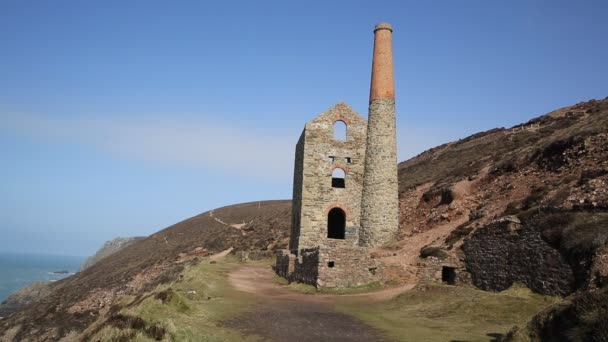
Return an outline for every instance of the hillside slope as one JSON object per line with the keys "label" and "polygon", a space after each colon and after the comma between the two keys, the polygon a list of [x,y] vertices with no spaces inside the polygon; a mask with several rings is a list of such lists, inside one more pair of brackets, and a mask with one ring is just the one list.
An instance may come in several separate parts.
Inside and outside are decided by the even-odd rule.
{"label": "hillside slope", "polygon": [[608,334],[608,319],[606,314],[608,270],[608,99],[593,100],[558,110],[509,129],[495,129],[431,149],[400,165],[401,234],[392,247],[397,252],[385,258],[386,262],[411,271],[401,276],[411,281],[428,280],[441,282],[443,266],[457,270],[456,284],[475,286],[488,291],[501,291],[516,283],[522,283],[537,293],[564,296],[572,295],[563,303],[541,313],[527,326],[513,331],[509,338],[520,340],[548,340],[553,341],[604,340]]}
{"label": "hillside slope", "polygon": [[[608,100],[594,100],[558,110],[512,128],[495,129],[431,149],[399,165],[400,229],[396,240],[374,253],[384,265],[385,279],[399,282],[442,281],[442,268],[446,266],[455,271],[456,285],[472,286],[491,291],[501,291],[518,282],[541,294],[567,296],[576,291],[583,293],[604,289],[608,281],[607,255],[608,227]],[[0,322],[0,336],[8,331],[21,341],[55,340],[72,330],[81,331],[98,318],[110,312],[112,306],[120,296],[141,296],[147,290],[178,277],[184,264],[196,257],[229,249],[250,251],[251,257],[272,255],[275,249],[284,248],[288,240],[291,205],[289,200],[249,203],[222,208],[199,215],[167,228],[112,255],[75,276],[56,283],[49,296]],[[534,327],[551,325],[537,323],[518,335],[534,336]],[[547,315],[535,319],[542,322],[556,316]]]}
{"label": "hillside slope", "polygon": [[[127,295],[138,296],[160,284],[174,279],[181,271],[185,262],[197,256],[203,256],[231,248],[271,255],[273,249],[285,247],[290,221],[291,201],[267,201],[234,205],[207,212],[178,223],[111,255],[76,275],[52,284],[51,293],[38,302],[0,321],[0,337],[12,327],[20,327],[13,339],[23,341],[45,341],[56,340],[74,330],[82,331],[100,316],[108,312],[115,299]],[[251,257],[255,257],[255,253],[251,253]]]}

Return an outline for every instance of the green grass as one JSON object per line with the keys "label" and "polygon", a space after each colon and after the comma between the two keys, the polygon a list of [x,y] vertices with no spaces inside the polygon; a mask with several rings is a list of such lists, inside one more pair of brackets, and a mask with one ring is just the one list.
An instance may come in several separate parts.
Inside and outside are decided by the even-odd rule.
{"label": "green grass", "polygon": [[[446,341],[450,340],[491,341],[493,337],[504,334],[515,325],[524,325],[535,314],[550,304],[556,303],[559,299],[535,294],[520,284],[500,293],[491,293],[468,288],[425,284],[417,287],[391,300],[383,302],[372,302],[365,296],[335,296],[336,310],[352,315],[386,333],[392,338],[408,341]],[[123,316],[144,320],[139,322],[139,328],[133,324],[120,327],[106,324],[90,339],[104,341],[154,341],[149,328],[157,326],[165,330],[164,341],[257,341],[259,336],[245,336],[239,332],[222,326],[220,322],[251,311],[258,300],[249,294],[236,291],[229,286],[226,275],[241,264],[232,258],[212,264],[205,260],[197,265],[189,266],[185,269],[181,280],[160,286],[150,293],[143,300],[132,297],[123,297],[120,302],[123,308],[120,312]],[[353,288],[324,290],[320,293],[314,286],[293,283],[285,287],[298,292],[312,294],[341,294],[365,292],[381,288],[381,283],[372,283]],[[255,263],[265,267],[269,261],[260,261]],[[275,278],[275,282],[285,282]]]}
{"label": "green grass", "polygon": [[273,282],[280,285],[289,285],[289,281],[285,278],[278,276],[274,276],[273,278]]}
{"label": "green grass", "polygon": [[317,293],[317,288],[311,285],[293,282],[287,286],[288,289],[297,292],[305,294],[310,294],[312,295]]}
{"label": "green grass", "polygon": [[319,289],[318,293],[325,294],[330,294],[341,295],[352,294],[363,293],[377,290],[383,287],[382,283],[378,282],[373,282],[365,284],[346,288],[325,288]]}
{"label": "green grass", "polygon": [[389,301],[371,304],[363,299],[342,297],[338,299],[337,310],[350,314],[379,329],[386,332],[393,338],[405,341],[446,341],[455,340],[478,341],[490,341],[497,336],[505,334],[514,325],[524,324],[536,313],[551,304],[555,303],[560,299],[534,294],[525,287],[517,286],[500,293],[491,293],[469,288],[437,285],[421,285]]}
{"label": "green grass", "polygon": [[286,279],[281,277],[276,276],[273,278],[273,282],[284,286],[288,289],[295,292],[312,295],[321,294],[342,295],[362,293],[368,292],[372,291],[377,290],[383,287],[382,283],[378,282],[373,282],[361,285],[345,288],[317,288],[314,286],[306,284],[293,282],[289,283]]}
{"label": "green grass", "polygon": [[[211,265],[206,259],[199,264],[187,267],[183,274],[183,279],[172,283],[160,286],[156,289],[144,300],[134,305],[127,304],[125,308],[120,311],[121,314],[140,317],[149,325],[156,325],[164,328],[166,332],[164,340],[169,341],[254,341],[259,340],[254,336],[245,336],[235,331],[221,326],[220,321],[235,317],[251,308],[256,300],[233,289],[227,282],[227,275],[229,271],[240,265],[235,259],[228,257]],[[153,339],[140,331],[134,331],[130,328],[126,329],[120,329],[107,325],[94,336],[102,341],[112,341],[131,336],[128,340],[143,341],[153,341]],[[165,294],[169,293],[165,300],[158,299],[160,293]],[[123,303],[132,301],[132,298],[124,298]],[[266,264],[263,260],[254,264]]]}

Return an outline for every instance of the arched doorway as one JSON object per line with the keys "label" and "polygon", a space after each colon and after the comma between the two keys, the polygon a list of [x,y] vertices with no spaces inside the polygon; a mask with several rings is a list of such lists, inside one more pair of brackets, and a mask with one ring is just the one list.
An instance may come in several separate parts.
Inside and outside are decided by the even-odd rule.
{"label": "arched doorway", "polygon": [[328,216],[328,223],[327,225],[328,233],[327,237],[333,239],[345,239],[345,231],[346,217],[345,213],[342,209],[338,208],[334,208],[329,211]]}

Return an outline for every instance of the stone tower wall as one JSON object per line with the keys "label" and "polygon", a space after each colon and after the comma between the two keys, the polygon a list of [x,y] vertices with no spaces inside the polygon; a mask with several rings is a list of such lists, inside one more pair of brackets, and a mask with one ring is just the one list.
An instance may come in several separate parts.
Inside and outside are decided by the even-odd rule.
{"label": "stone tower wall", "polygon": [[296,145],[295,153],[294,174],[292,202],[292,215],[291,230],[289,248],[295,255],[298,248],[298,239],[300,232],[300,225],[302,205],[302,192],[304,168],[304,144],[306,131],[303,131]]}
{"label": "stone tower wall", "polygon": [[[333,208],[338,207],[346,212],[346,227],[360,227],[360,210],[364,168],[366,135],[367,125],[365,120],[344,103],[339,103],[306,124],[304,131],[296,149],[296,165],[294,181],[294,195],[292,231],[290,246],[291,252],[296,254],[298,250],[326,245],[327,239],[327,214]],[[333,188],[331,183],[333,170],[338,167],[345,171],[345,189]],[[338,121],[343,121],[347,126],[347,133],[346,140],[334,140],[334,123]],[[357,243],[358,238],[353,241],[353,245]],[[329,157],[335,157],[333,161]]]}
{"label": "stone tower wall", "polygon": [[367,149],[365,163],[365,172],[361,208],[361,223],[360,244],[363,246],[376,247],[392,239],[397,232],[399,221],[398,186],[396,144],[396,127],[392,52],[392,27],[388,24],[378,24],[375,29],[374,48],[367,137]]}

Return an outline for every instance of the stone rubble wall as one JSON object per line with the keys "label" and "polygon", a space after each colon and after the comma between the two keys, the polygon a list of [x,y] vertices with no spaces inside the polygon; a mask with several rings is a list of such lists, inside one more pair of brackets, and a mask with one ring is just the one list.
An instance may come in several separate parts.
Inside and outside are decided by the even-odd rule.
{"label": "stone rubble wall", "polygon": [[[312,285],[318,288],[336,288],[358,286],[382,280],[382,271],[380,263],[371,257],[367,248],[357,246],[346,240],[332,240],[327,246],[300,250],[297,257],[288,250],[278,251],[275,268],[276,274],[290,281]],[[333,261],[333,266],[328,265]]]}
{"label": "stone rubble wall", "polygon": [[377,99],[371,101],[369,109],[368,128],[367,134],[364,182],[362,195],[361,212],[361,233],[360,242],[361,246],[377,247],[393,239],[398,230],[399,222],[398,179],[397,168],[395,103],[393,99]]}
{"label": "stone rubble wall", "polygon": [[319,270],[318,268],[319,260],[319,248],[300,249],[299,255],[295,261],[294,270],[288,279],[288,280],[311,285],[317,286],[317,282]]}
{"label": "stone rubble wall", "polygon": [[276,262],[274,268],[275,271],[278,276],[288,279],[294,270],[295,258],[296,258],[294,254],[291,254],[289,250],[278,250],[276,257]]}
{"label": "stone rubble wall", "polygon": [[501,291],[507,289],[515,282],[521,282],[537,293],[549,295],[566,295],[572,292],[574,284],[574,274],[569,264],[559,252],[542,239],[541,234],[533,229],[512,221],[507,217],[495,221],[484,227],[479,228],[468,238],[464,242],[463,248],[467,270],[471,273],[473,284],[482,290],[491,291]]}
{"label": "stone rubble wall", "polygon": [[[337,288],[358,286],[382,280],[381,279],[381,266],[379,262],[371,257],[368,249],[363,247],[354,246],[343,241],[336,240],[326,246],[320,248],[319,252],[318,275],[317,286],[325,288]],[[333,267],[329,267],[329,262],[333,262]]]}
{"label": "stone rubble wall", "polygon": [[466,270],[466,266],[460,259],[450,255],[444,260],[431,256],[425,259],[421,259],[417,264],[417,277],[420,281],[425,282],[444,283],[442,278],[443,267],[451,267],[455,269],[456,277],[454,286],[472,286],[471,274]]}

